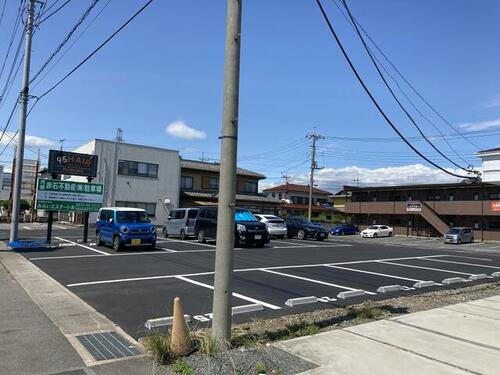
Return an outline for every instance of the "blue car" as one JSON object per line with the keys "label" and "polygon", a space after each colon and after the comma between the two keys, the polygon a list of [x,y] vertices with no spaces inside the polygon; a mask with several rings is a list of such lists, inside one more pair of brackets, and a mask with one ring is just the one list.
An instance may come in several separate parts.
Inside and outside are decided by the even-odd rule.
{"label": "blue car", "polygon": [[359,232],[358,227],[350,224],[341,224],[343,225],[338,225],[330,229],[330,234],[335,235],[354,235],[358,233]]}
{"label": "blue car", "polygon": [[99,210],[96,225],[96,241],[98,245],[110,244],[116,252],[127,246],[147,246],[153,248],[156,246],[156,227],[151,222],[146,211],[142,209],[122,207],[113,207],[109,208],[103,208]]}

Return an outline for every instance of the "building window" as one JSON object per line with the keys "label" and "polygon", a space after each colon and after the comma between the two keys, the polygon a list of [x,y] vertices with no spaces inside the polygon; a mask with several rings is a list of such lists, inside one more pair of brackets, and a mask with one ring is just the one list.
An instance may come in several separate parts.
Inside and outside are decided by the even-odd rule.
{"label": "building window", "polygon": [[489,195],[489,199],[491,200],[495,200],[500,199],[500,193],[490,193]]}
{"label": "building window", "polygon": [[181,176],[180,185],[181,188],[184,189],[193,189],[193,177]]}
{"label": "building window", "polygon": [[135,202],[125,201],[116,201],[115,204],[118,207],[127,207],[144,209],[148,214],[151,217],[155,217],[156,207],[156,203]]}
{"label": "building window", "polygon": [[474,199],[475,201],[479,200],[479,194],[478,193],[474,193]]}
{"label": "building window", "polygon": [[454,200],[454,195],[453,194],[449,194],[449,200],[452,201]]}
{"label": "building window", "polygon": [[150,163],[133,161],[119,160],[118,167],[118,174],[120,175],[135,176],[153,178],[158,178],[158,164],[154,164]]}
{"label": "building window", "polygon": [[489,222],[489,228],[492,229],[500,229],[500,221],[493,221]]}
{"label": "building window", "polygon": [[219,179],[216,177],[203,176],[202,179],[202,187],[203,189],[216,190],[219,188]]}
{"label": "building window", "polygon": [[474,229],[479,229],[479,223],[480,222],[476,221],[474,223]]}
{"label": "building window", "polygon": [[274,199],[275,197],[275,193],[274,192],[271,194]]}
{"label": "building window", "polygon": [[255,182],[245,182],[244,185],[244,192],[247,193],[257,193],[257,183]]}
{"label": "building window", "polygon": [[278,199],[280,199],[281,201],[282,197],[282,193],[280,192],[278,195]]}

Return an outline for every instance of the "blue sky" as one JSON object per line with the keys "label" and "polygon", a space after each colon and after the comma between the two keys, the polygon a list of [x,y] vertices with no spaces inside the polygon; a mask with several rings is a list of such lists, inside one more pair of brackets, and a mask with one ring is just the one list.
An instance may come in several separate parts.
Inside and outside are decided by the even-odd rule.
{"label": "blue sky", "polygon": [[[356,81],[330,35],[315,2],[311,0],[246,0],[243,6],[240,100],[239,165],[267,174],[266,184],[281,182],[280,177],[285,170],[297,183],[306,181],[309,146],[303,137],[314,129],[328,138],[319,142],[319,165],[326,168],[318,172],[318,185],[333,189],[358,177],[361,184],[416,182],[451,180],[419,160],[400,142],[345,141],[334,137],[395,137],[394,132],[386,125]],[[93,138],[113,139],[117,127],[123,128],[126,142],[178,149],[184,157],[218,159],[222,103],[226,1],[204,1],[200,0],[166,1],[156,0],[151,6],[90,61],[38,104],[29,119],[27,131],[32,146],[41,145],[44,154],[51,142],[57,148],[59,139],[66,138],[65,149],[71,149]],[[409,81],[460,131],[480,130],[490,132],[500,129],[500,82],[498,68],[500,53],[498,46],[500,2],[493,0],[419,0],[351,0],[349,4],[354,15]],[[30,93],[40,95],[83,58],[146,1],[101,0],[68,44],[74,40],[104,6],[102,13],[44,79],[35,81]],[[334,25],[359,71],[391,117],[407,136],[416,136],[417,132],[389,97],[355,34],[331,0],[322,0]],[[69,5],[41,25],[33,40],[32,74],[36,72],[92,1],[73,0]],[[4,18],[0,26],[0,63],[4,59],[19,1],[7,0]],[[467,161],[474,162],[475,147],[458,137],[448,141]],[[0,124],[5,124],[21,83],[19,75],[0,112]],[[412,95],[419,109],[436,123],[444,134],[454,133]],[[500,146],[497,134],[471,139],[482,148]],[[426,134],[435,135],[438,131],[412,111]],[[435,143],[446,154],[463,164],[441,139]],[[429,146],[420,141],[415,143],[426,155],[436,156]],[[0,158],[5,165],[12,159],[12,146]],[[16,131],[18,115],[7,131]],[[436,157],[438,163],[448,168],[453,166]],[[5,72],[0,81],[0,89],[6,80]],[[47,0],[48,7],[58,0]],[[170,123],[171,133],[165,130]]]}

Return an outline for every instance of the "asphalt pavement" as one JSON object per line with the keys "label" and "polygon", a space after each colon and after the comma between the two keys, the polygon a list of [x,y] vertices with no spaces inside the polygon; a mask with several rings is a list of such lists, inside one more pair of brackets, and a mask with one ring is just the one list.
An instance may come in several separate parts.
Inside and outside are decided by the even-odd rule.
{"label": "asphalt pavement", "polygon": [[[459,246],[443,248],[438,241],[430,240],[393,238],[389,239],[361,239],[356,236],[330,238],[323,242],[310,240],[300,241],[296,239],[274,240],[264,248],[235,248],[235,269],[233,285],[233,306],[252,305],[260,310],[234,315],[235,321],[244,321],[256,318],[270,317],[342,305],[348,305],[370,299],[382,299],[443,288],[450,288],[497,280],[495,272],[500,272],[500,253],[494,249],[477,246]],[[172,238],[159,238],[156,249],[126,249],[117,253],[110,247],[79,243],[83,232],[82,228],[60,225],[61,229],[54,226],[54,241],[62,245],[56,248],[16,250],[23,256],[48,275],[119,326],[132,337],[137,338],[148,334],[144,325],[147,319],[172,316],[172,299],[178,295],[183,300],[185,313],[191,315],[193,325],[209,325],[211,319],[215,250],[215,243],[198,244],[194,240],[182,241]],[[43,225],[21,226],[21,239],[44,239],[46,229]],[[305,296],[315,303],[297,305]],[[385,292],[380,287],[399,285]],[[9,233],[0,230],[0,237],[5,239]],[[448,285],[445,280],[451,278],[458,282]],[[417,287],[432,282],[433,286],[421,288]]]}

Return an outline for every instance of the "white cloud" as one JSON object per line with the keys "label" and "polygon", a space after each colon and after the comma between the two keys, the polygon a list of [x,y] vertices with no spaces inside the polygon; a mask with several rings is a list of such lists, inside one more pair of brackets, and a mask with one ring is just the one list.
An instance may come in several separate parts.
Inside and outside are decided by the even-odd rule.
{"label": "white cloud", "polygon": [[181,121],[175,121],[166,126],[165,131],[170,135],[174,137],[179,138],[190,140],[195,139],[205,139],[207,135],[205,132],[198,130],[188,126],[185,122]]}
{"label": "white cloud", "polygon": [[487,108],[491,108],[500,107],[500,94],[490,100],[483,103],[483,107]]}
{"label": "white cloud", "polygon": [[[54,145],[55,143],[51,140],[44,138],[36,136],[28,135],[26,135],[25,139],[25,143],[27,146],[40,147],[42,148],[46,147],[50,147]],[[5,145],[10,142],[15,133],[10,132],[6,132],[4,136],[0,142],[0,144]],[[16,135],[14,141],[17,143],[18,136]],[[15,142],[11,142],[11,146],[13,143]]]}
{"label": "white cloud", "polygon": [[496,127],[500,127],[500,117],[495,119],[482,121],[475,122],[471,122],[463,123],[459,124],[460,127],[469,131],[474,131],[483,130]]}
{"label": "white cloud", "polygon": [[[447,174],[443,171],[420,164],[413,164],[404,166],[377,168],[371,169],[354,166],[339,168],[327,168],[319,170],[315,174],[315,185],[320,188],[333,192],[340,190],[343,185],[347,185],[356,186],[358,182],[355,180],[359,179],[359,186],[366,186],[398,185],[411,184],[434,183],[447,183],[460,181],[461,179]],[[309,184],[309,173],[293,175],[290,183]],[[277,182],[265,182],[261,184],[261,189],[268,188],[282,183],[282,180]],[[461,170],[457,170],[448,168],[449,171],[460,175],[466,174]]]}

